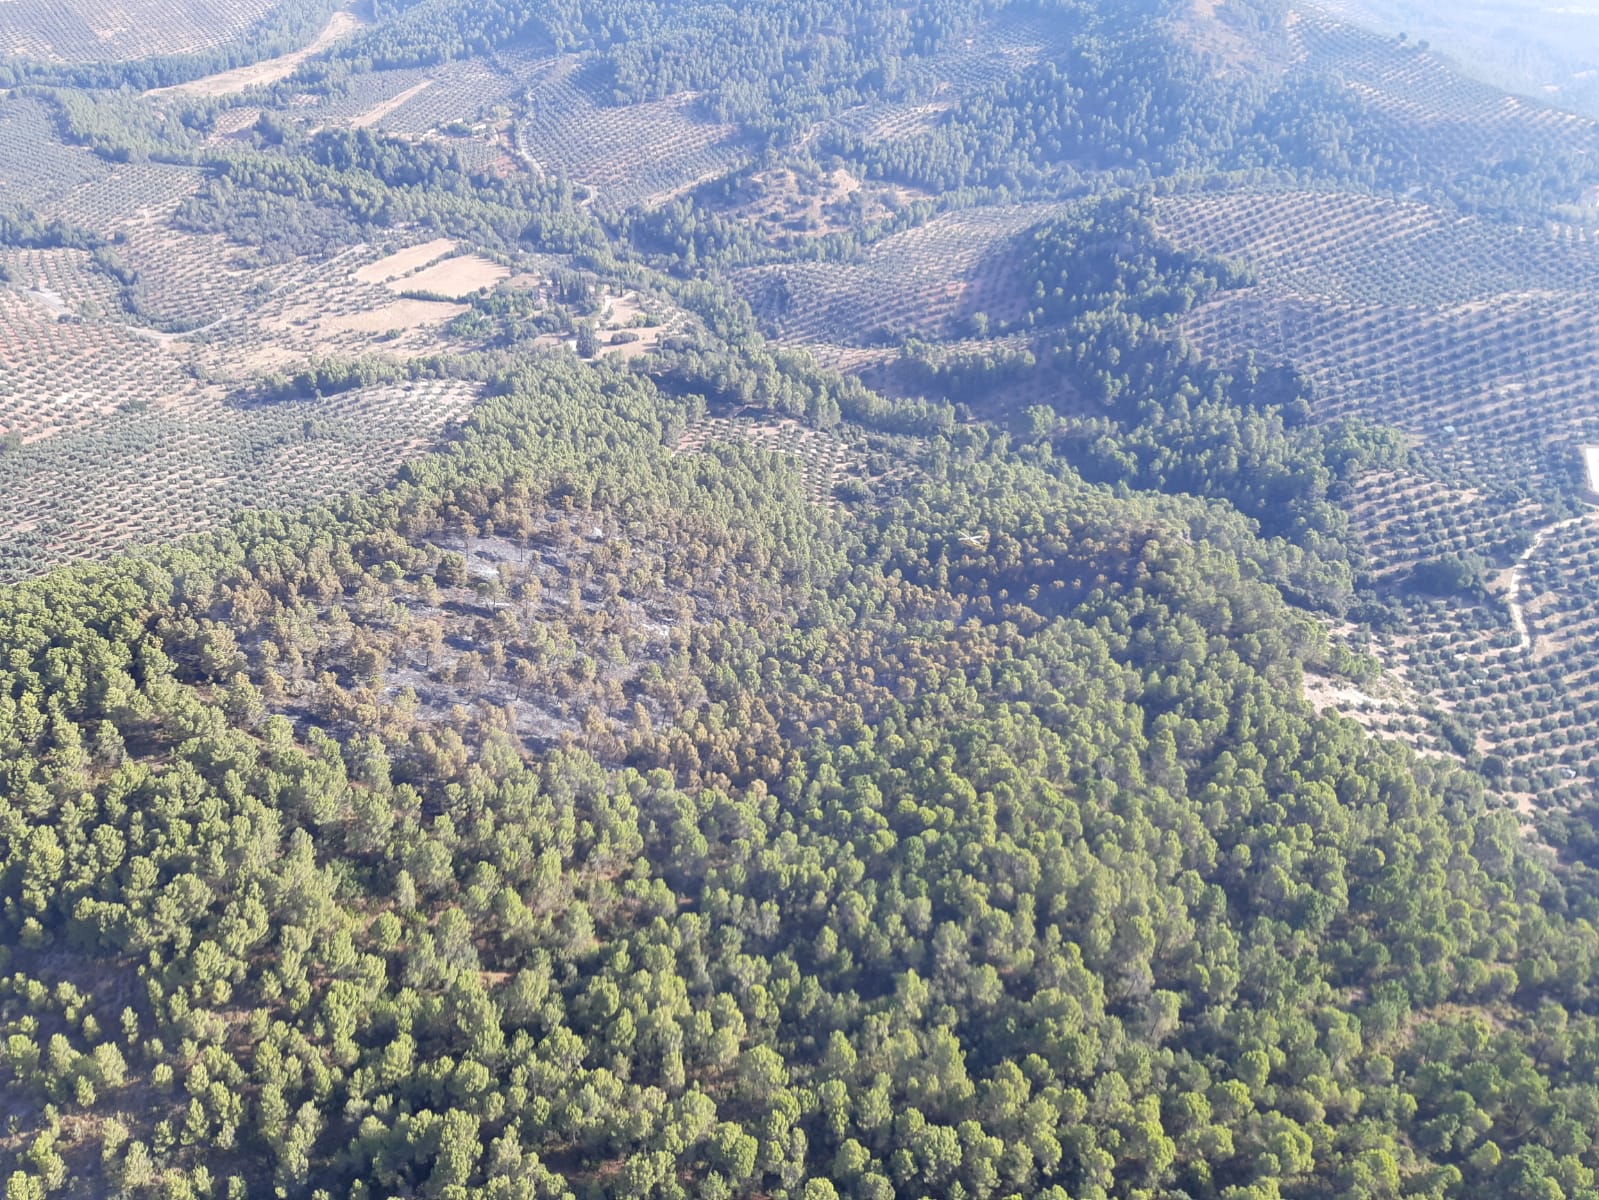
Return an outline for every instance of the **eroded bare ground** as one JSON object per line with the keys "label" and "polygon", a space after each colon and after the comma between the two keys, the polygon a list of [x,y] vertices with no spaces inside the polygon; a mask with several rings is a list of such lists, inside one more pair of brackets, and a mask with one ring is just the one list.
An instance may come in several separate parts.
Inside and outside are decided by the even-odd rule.
{"label": "eroded bare ground", "polygon": [[1405,741],[1421,753],[1444,754],[1448,752],[1421,713],[1427,702],[1392,675],[1385,672],[1360,683],[1338,676],[1307,673],[1304,682],[1305,696],[1317,713],[1336,712],[1355,721],[1374,733]]}
{"label": "eroded bare ground", "polygon": [[152,90],[150,96],[175,95],[202,97],[216,97],[230,95],[287,78],[306,60],[327,49],[356,30],[371,23],[370,14],[361,6],[353,6],[333,13],[325,26],[311,42],[301,49],[256,63],[217,73],[171,87]]}

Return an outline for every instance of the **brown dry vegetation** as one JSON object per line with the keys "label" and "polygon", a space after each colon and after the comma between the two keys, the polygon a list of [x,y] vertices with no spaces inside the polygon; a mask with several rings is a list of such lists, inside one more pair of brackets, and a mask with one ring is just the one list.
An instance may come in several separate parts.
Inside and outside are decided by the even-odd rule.
{"label": "brown dry vegetation", "polygon": [[391,290],[426,292],[454,298],[463,297],[492,286],[510,274],[509,269],[477,255],[470,254],[450,257],[407,276],[389,279],[386,284]]}
{"label": "brown dry vegetation", "polygon": [[747,176],[727,215],[753,224],[762,236],[781,245],[796,238],[814,237],[884,220],[915,200],[925,198],[925,193],[900,185],[876,183],[867,185],[842,167],[827,171],[807,171],[785,166]]}
{"label": "brown dry vegetation", "polygon": [[457,251],[457,242],[447,238],[436,238],[398,250],[361,267],[354,272],[354,277],[362,283],[381,283],[400,278]]}
{"label": "brown dry vegetation", "polygon": [[465,311],[465,305],[443,301],[400,298],[381,306],[342,314],[322,314],[312,305],[290,310],[266,327],[288,335],[295,340],[308,340],[317,349],[327,349],[341,342],[344,334],[380,334],[395,330],[411,331],[444,322]]}

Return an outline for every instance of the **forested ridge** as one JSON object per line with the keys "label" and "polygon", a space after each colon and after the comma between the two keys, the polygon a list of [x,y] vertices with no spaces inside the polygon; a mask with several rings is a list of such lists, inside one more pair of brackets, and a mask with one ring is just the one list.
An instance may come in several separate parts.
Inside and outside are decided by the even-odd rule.
{"label": "forested ridge", "polygon": [[[1594,1120],[1591,902],[1551,874],[1470,776],[1307,712],[1292,692],[1302,662],[1327,651],[1251,566],[1248,526],[1200,503],[1112,497],[1049,456],[1023,463],[977,434],[938,444],[922,481],[863,529],[807,508],[783,472],[746,453],[680,458],[661,444],[678,406],[636,376],[536,363],[470,420],[454,450],[385,494],[309,518],[245,520],[224,536],[18,587],[5,594],[4,807],[8,1106],[34,1130],[15,1150],[14,1194],[122,1189],[170,1194],[382,1194],[1321,1195],[1588,1194]],[[528,762],[498,686],[572,718],[573,734]],[[434,680],[467,686],[448,710],[418,701]]]}
{"label": "forested ridge", "polygon": [[[0,164],[26,113],[44,114],[71,179],[0,215],[0,316],[49,303],[53,355],[112,308],[124,353],[190,354],[175,424],[215,407],[248,431],[243,456],[282,472],[376,410],[471,398],[403,434],[404,461],[381,485],[290,510],[248,506],[202,528],[0,587],[0,1174],[9,1200],[52,1197],[889,1200],[1599,1200],[1599,913],[1588,808],[1532,824],[1468,713],[1428,702],[1432,742],[1381,737],[1306,695],[1312,679],[1358,691],[1388,670],[1367,635],[1459,593],[1487,598],[1490,562],[1460,549],[1381,574],[1358,500],[1424,461],[1421,437],[1357,408],[1326,410],[1326,375],[1196,326],[1270,294],[1272,263],[1186,241],[1167,201],[1330,195],[1489,231],[1577,220],[1594,131],[1544,119],[1468,150],[1290,47],[1351,36],[1288,4],[957,0],[920,6],[379,0],[365,25],[289,74],[236,94],[135,94],[306,42],[328,5],[291,3],[229,48],[126,64],[10,62]],[[561,104],[595,122],[635,112],[721,153],[635,204],[609,200],[610,160],[550,159],[529,114]],[[496,100],[396,131],[381,121],[456,84],[496,77]],[[113,221],[88,201],[128,182],[166,195]],[[1505,504],[1577,508],[1571,482],[1540,479]],[[170,270],[171,247],[206,246],[213,279]],[[60,436],[13,429],[0,468]],[[1427,67],[1423,49],[1381,45],[1393,70]],[[104,417],[114,434],[147,417],[140,398]],[[72,444],[50,471],[84,470],[95,443]]]}

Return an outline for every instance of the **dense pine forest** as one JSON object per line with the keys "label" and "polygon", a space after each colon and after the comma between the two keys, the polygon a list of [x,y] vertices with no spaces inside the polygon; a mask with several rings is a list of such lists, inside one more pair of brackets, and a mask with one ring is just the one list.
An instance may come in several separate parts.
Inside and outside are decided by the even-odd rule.
{"label": "dense pine forest", "polygon": [[96,0],[73,0],[61,16],[0,19],[0,987],[0,1173],[7,1197],[905,1200],[1599,1200],[1599,731],[1590,722],[1595,545],[1579,444],[1599,437],[1584,340],[1599,285],[1599,124],[1492,91],[1425,47],[1292,0],[931,0],[927,3],[448,0],[220,3],[210,37],[153,10],[134,53],[98,30]]}

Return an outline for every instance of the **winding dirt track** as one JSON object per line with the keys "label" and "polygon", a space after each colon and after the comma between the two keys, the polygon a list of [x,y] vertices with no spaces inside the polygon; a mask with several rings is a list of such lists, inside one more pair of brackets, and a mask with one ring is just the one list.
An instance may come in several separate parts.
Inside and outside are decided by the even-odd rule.
{"label": "winding dirt track", "polygon": [[1596,510],[1590,510],[1576,516],[1553,524],[1539,531],[1533,541],[1517,560],[1509,575],[1507,603],[1513,626],[1519,637],[1523,650],[1531,651],[1532,641],[1519,595],[1522,576],[1526,565],[1551,534],[1584,521]]}

